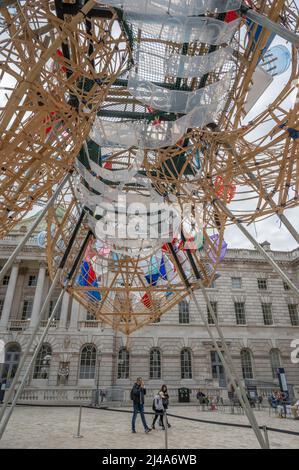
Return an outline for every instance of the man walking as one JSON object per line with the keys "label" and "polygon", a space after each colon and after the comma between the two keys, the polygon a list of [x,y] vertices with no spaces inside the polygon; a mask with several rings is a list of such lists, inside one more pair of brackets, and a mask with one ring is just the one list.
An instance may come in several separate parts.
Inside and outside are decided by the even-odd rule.
{"label": "man walking", "polygon": [[135,423],[136,423],[137,414],[140,413],[141,419],[146,433],[150,432],[151,429],[147,425],[144,414],[144,397],[146,394],[146,390],[142,378],[138,377],[131,391],[131,400],[133,401],[133,405],[132,428],[132,433],[136,433]]}

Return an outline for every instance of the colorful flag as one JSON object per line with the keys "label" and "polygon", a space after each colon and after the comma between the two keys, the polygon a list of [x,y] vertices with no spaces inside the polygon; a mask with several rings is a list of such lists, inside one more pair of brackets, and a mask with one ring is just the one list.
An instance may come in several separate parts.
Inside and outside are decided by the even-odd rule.
{"label": "colorful flag", "polygon": [[[77,282],[80,286],[85,287],[92,286],[98,288],[98,284],[95,272],[90,262],[84,260],[81,265],[80,269],[80,273],[78,277]],[[86,295],[90,297],[94,300],[101,301],[101,296],[100,292],[96,291],[88,291],[87,290]]]}
{"label": "colorful flag", "polygon": [[151,300],[150,299],[148,294],[146,292],[141,299],[141,301],[145,306],[147,308],[151,308],[152,304]]}

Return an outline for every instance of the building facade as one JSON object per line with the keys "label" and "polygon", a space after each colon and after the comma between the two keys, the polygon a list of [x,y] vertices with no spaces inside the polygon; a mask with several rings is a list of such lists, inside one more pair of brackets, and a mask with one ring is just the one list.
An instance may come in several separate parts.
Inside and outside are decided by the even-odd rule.
{"label": "building facade", "polygon": [[[143,376],[151,396],[162,383],[168,384],[173,400],[177,399],[179,387],[187,387],[191,392],[191,400],[195,400],[197,388],[201,388],[211,395],[216,394],[226,396],[229,384],[219,357],[193,303],[186,300],[161,317],[160,321],[149,325],[127,338],[92,317],[80,304],[65,293],[59,309],[43,345],[31,370],[21,401],[90,402],[94,389],[105,389],[108,399],[128,400],[130,389],[137,376]],[[260,391],[267,393],[277,384],[276,371],[277,367],[285,367],[287,381],[297,395],[299,388],[299,364],[292,362],[291,354],[294,349],[293,341],[299,339],[299,315],[298,300],[256,250],[229,249],[219,269],[219,277],[207,292],[225,337],[237,371],[246,384],[256,385]],[[8,386],[14,374],[21,354],[36,323],[44,300],[50,285],[44,252],[37,244],[37,237],[32,236],[0,286],[0,338],[5,344],[5,363],[1,366],[1,377],[6,379]],[[271,251],[270,245],[265,241],[264,247],[278,263],[284,272],[299,286],[299,249],[289,252]],[[0,262],[2,266],[26,232],[32,220],[28,219],[0,242]],[[57,287],[40,327],[39,338],[60,292]],[[216,337],[215,327],[208,313],[202,294],[198,290],[196,294],[200,305]],[[32,347],[32,353],[37,344],[38,337]]]}

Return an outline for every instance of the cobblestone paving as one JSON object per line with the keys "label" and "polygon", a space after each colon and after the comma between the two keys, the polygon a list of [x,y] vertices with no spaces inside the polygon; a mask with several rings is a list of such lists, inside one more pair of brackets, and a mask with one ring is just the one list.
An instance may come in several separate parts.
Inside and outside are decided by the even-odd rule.
{"label": "cobblestone paving", "polygon": [[[78,415],[78,408],[58,407],[32,407],[20,406],[15,409],[6,431],[0,443],[0,448],[85,448],[112,449],[116,448],[129,449],[147,448],[156,449],[164,448],[165,442],[165,434],[158,426],[148,434],[143,433],[140,417],[137,418],[137,434],[132,434],[130,428],[131,414],[103,410],[83,409],[81,430],[82,438],[73,438],[77,431]],[[251,429],[246,429],[194,422],[172,417],[168,419],[172,425],[168,432],[169,448],[179,449],[230,448],[259,448],[256,438]],[[198,407],[174,406],[169,412],[177,415],[208,420],[213,420],[226,422],[248,424],[247,418],[243,415],[239,415],[221,412],[201,411]],[[291,419],[279,419],[273,415],[269,416],[268,411],[257,411],[256,416],[259,424],[277,428],[290,430],[299,432],[299,421]],[[269,436],[271,448],[299,448],[299,436],[295,436],[278,433],[269,432]],[[147,416],[147,422],[151,423],[151,416]]]}

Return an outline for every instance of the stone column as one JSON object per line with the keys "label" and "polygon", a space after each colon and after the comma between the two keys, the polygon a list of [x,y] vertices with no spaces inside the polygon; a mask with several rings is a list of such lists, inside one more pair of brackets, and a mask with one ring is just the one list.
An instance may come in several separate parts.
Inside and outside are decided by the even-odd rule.
{"label": "stone column", "polygon": [[6,328],[8,324],[9,319],[13,300],[15,294],[15,290],[18,276],[19,268],[19,264],[17,263],[12,266],[12,267],[5,297],[0,324],[0,328]]}
{"label": "stone column", "polygon": [[63,296],[62,302],[60,319],[59,324],[59,328],[66,328],[68,313],[70,298],[69,294],[66,291]]}
{"label": "stone column", "polygon": [[70,323],[69,328],[77,330],[78,328],[79,315],[80,311],[80,306],[79,302],[75,299],[73,299],[72,304],[71,310]]}
{"label": "stone column", "polygon": [[44,285],[46,273],[46,265],[41,263],[38,275],[37,284],[33,303],[31,319],[30,320],[30,327],[35,327],[38,321],[39,315],[40,314],[43,292]]}

